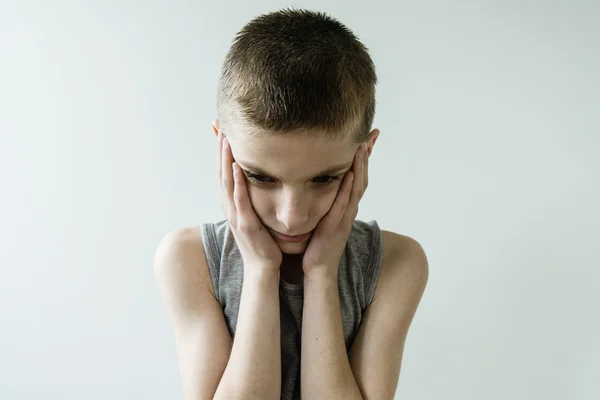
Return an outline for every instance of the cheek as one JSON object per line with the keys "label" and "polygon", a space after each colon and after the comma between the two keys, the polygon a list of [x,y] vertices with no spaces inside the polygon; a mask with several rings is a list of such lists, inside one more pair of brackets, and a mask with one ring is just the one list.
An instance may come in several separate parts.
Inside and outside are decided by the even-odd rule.
{"label": "cheek", "polygon": [[[275,217],[277,209],[277,205],[274,199],[274,193],[270,191],[266,191],[249,184],[247,185],[248,191],[250,201],[254,210],[263,223]],[[309,213],[316,220],[315,225],[329,211],[335,200],[339,189],[339,186],[325,190],[321,190],[314,193],[310,198]]]}
{"label": "cheek", "polygon": [[338,188],[334,188],[324,191],[315,197],[314,201],[313,206],[314,211],[317,217],[320,219],[329,211],[335,200],[338,192]]}
{"label": "cheek", "polygon": [[269,210],[272,209],[272,205],[271,196],[264,191],[260,190],[253,186],[247,183],[248,193],[251,205],[259,217],[259,218],[263,219],[263,216],[266,216]]}

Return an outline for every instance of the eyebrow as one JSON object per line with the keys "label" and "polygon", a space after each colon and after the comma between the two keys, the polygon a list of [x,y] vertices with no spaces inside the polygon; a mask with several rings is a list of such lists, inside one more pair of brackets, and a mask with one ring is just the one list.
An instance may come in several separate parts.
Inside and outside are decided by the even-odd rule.
{"label": "eyebrow", "polygon": [[[255,174],[277,179],[280,180],[279,178],[271,174],[270,174],[258,167],[250,164],[244,163],[240,163],[238,160],[238,163],[242,169]],[[333,175],[338,172],[340,172],[345,169],[351,166],[353,162],[335,165],[314,176],[318,177],[328,175]]]}

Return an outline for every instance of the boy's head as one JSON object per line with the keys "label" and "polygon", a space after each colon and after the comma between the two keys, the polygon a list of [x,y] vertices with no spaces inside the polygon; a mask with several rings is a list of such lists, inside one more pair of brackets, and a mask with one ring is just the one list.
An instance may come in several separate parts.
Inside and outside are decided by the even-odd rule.
{"label": "boy's head", "polygon": [[[371,131],[375,110],[375,86],[377,82],[375,68],[366,48],[347,27],[325,14],[306,10],[285,9],[257,17],[244,26],[237,35],[223,65],[218,89],[217,106],[218,120],[214,124],[215,134],[220,130],[228,137],[234,157],[248,178],[248,190],[252,204],[259,217],[269,230],[289,235],[298,235],[312,231],[330,208],[335,198],[343,175],[350,170],[354,155],[359,143],[367,142],[369,155],[379,133],[378,129]],[[284,253],[302,253],[308,242],[300,243],[283,242],[275,239]],[[335,166],[344,167],[329,174],[330,179],[321,174]]]}
{"label": "boy's head", "polygon": [[330,138],[352,136],[357,143],[368,140],[375,112],[375,86],[377,82],[375,67],[367,49],[348,28],[326,14],[305,10],[285,9],[257,17],[244,26],[238,34],[224,61],[218,88],[217,109],[220,127],[227,136],[236,136],[238,125],[246,134],[259,135],[313,131]]}

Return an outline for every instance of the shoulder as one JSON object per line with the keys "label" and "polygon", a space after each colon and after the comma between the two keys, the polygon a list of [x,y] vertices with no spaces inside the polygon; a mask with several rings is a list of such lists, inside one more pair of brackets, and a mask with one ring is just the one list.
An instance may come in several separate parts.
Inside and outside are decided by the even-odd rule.
{"label": "shoulder", "polygon": [[[427,258],[422,247],[415,239],[389,231],[381,230],[383,245],[383,259],[373,300],[365,311],[358,334],[349,354],[351,368],[362,393],[369,398],[391,398],[398,384],[405,343],[409,329],[428,280],[428,267]],[[382,370],[381,365],[386,365]]]}
{"label": "shoulder", "polygon": [[423,247],[417,240],[411,237],[382,229],[383,247],[383,259],[378,283],[375,291],[374,300],[383,298],[398,299],[398,296],[408,296],[418,303],[428,281],[429,275],[429,266],[427,256]]}
{"label": "shoulder", "polygon": [[155,251],[153,267],[156,278],[161,286],[165,286],[198,285],[198,287],[204,287],[214,294],[207,265],[207,261],[202,240],[201,226],[190,226],[176,229],[167,233],[160,241]]}
{"label": "shoulder", "polygon": [[181,227],[167,233],[160,241],[155,253],[155,257],[182,255],[188,256],[197,253],[198,245],[202,245],[202,238],[200,228],[199,226],[191,226],[187,227]]}

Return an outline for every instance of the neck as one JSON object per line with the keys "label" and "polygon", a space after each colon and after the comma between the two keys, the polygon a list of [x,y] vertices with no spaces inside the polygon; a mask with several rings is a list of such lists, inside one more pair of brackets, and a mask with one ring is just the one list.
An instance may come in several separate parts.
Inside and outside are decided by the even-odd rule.
{"label": "neck", "polygon": [[283,260],[280,268],[281,272],[281,276],[283,280],[289,283],[294,284],[298,284],[303,282],[303,278],[304,276],[302,268],[303,253],[301,254],[289,254],[283,253]]}

